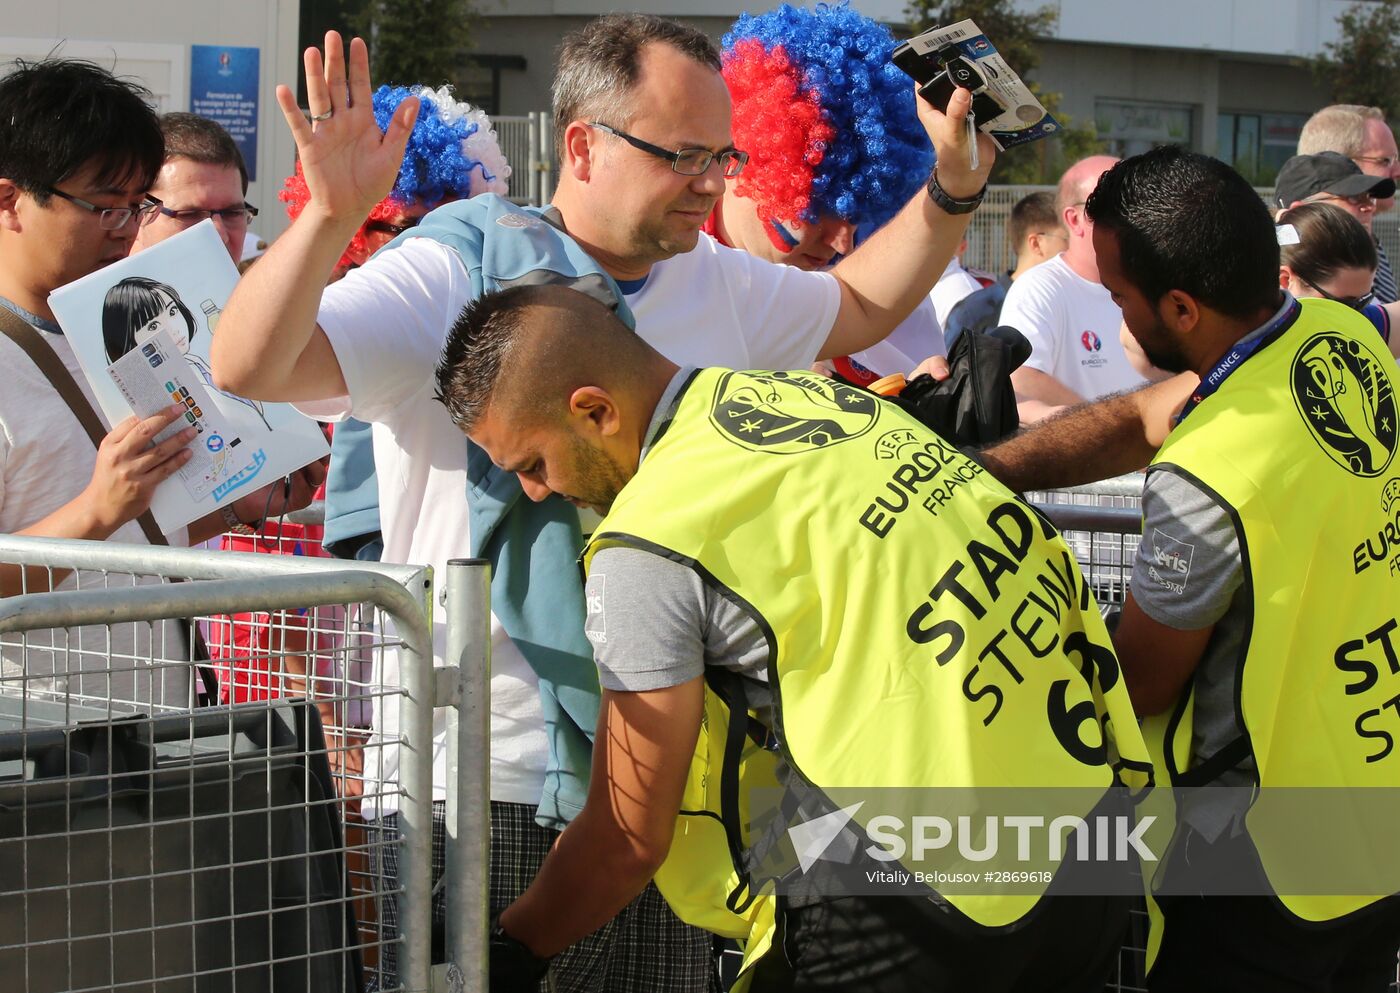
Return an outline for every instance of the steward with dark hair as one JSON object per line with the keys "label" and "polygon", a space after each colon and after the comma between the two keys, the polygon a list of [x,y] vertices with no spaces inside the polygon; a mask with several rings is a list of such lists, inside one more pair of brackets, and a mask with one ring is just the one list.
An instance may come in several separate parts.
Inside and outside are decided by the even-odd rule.
{"label": "steward with dark hair", "polygon": [[[1370,662],[1390,654],[1396,624],[1396,366],[1366,319],[1341,299],[1297,299],[1280,288],[1278,235],[1258,195],[1229,165],[1182,149],[1162,148],[1126,160],[1105,174],[1088,201],[1099,268],[1130,330],[1154,365],[1200,377],[1146,474],[1142,537],[1114,642],[1134,707],[1173,765],[1177,826],[1153,884],[1165,922],[1147,984],[1156,993],[1282,988],[1313,993],[1386,989],[1395,976],[1395,936],[1400,930],[1400,883],[1385,856],[1393,842],[1394,818],[1366,801],[1400,784],[1391,728],[1374,721],[1396,694],[1390,667]],[[1068,437],[1080,445],[1100,444],[1120,401],[1112,399],[1051,421],[1038,436],[1042,448]],[[1351,798],[1343,818],[1281,815],[1279,797],[1300,786]]]}
{"label": "steward with dark hair", "polygon": [[1099,247],[1098,231],[1111,232],[1117,240],[1124,277],[1150,301],[1157,301],[1174,288],[1229,317],[1248,318],[1265,308],[1272,310],[1277,302],[1278,243],[1267,207],[1240,174],[1219,160],[1167,145],[1113,166],[1101,177],[1085,207],[1096,229],[1095,248]]}

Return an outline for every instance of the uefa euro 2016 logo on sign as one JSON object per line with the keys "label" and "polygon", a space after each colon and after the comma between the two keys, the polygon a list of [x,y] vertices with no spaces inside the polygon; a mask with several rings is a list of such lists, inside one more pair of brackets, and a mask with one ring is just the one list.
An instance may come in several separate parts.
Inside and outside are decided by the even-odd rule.
{"label": "uefa euro 2016 logo on sign", "polygon": [[769,373],[726,373],[718,383],[710,416],[712,423],[728,438],[745,449],[774,454],[797,454],[834,445],[864,435],[875,423],[879,415],[876,396],[816,374],[782,371]]}
{"label": "uefa euro 2016 logo on sign", "polygon": [[1397,446],[1397,408],[1393,384],[1386,370],[1395,366],[1388,356],[1384,361],[1358,341],[1332,333],[1320,333],[1307,340],[1295,356],[1291,372],[1292,386],[1297,408],[1319,446],[1339,465],[1358,476],[1373,477],[1383,473],[1393,460]]}

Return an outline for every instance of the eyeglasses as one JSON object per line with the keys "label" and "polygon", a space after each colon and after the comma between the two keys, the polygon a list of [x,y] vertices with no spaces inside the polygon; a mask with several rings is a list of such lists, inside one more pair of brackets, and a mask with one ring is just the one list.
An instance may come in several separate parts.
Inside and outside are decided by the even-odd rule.
{"label": "eyeglasses", "polygon": [[190,226],[211,217],[219,217],[226,228],[245,228],[259,212],[257,208],[245,202],[240,206],[215,210],[202,208],[172,209],[160,204],[156,204],[155,211],[173,220],[183,226]]}
{"label": "eyeglasses", "polygon": [[402,224],[396,224],[383,220],[370,220],[364,226],[364,231],[368,233],[380,233],[395,237],[418,225],[420,219],[414,218]]}
{"label": "eyeglasses", "polygon": [[1374,209],[1376,202],[1375,194],[1368,192],[1346,196],[1327,193],[1321,193],[1309,198],[1305,201],[1310,203],[1332,201],[1344,201],[1360,209]]}
{"label": "eyeglasses", "polygon": [[1374,302],[1375,296],[1373,292],[1368,292],[1358,297],[1342,297],[1336,296],[1311,281],[1299,276],[1298,278],[1306,285],[1314,290],[1327,300],[1338,303],[1357,311],[1361,311]]}
{"label": "eyeglasses", "polygon": [[52,187],[47,187],[46,192],[69,202],[89,212],[97,214],[100,228],[104,230],[119,230],[136,218],[143,221],[162,208],[161,201],[148,195],[140,204],[126,207],[102,207]]}
{"label": "eyeglasses", "polygon": [[1373,163],[1385,169],[1391,169],[1400,159],[1394,156],[1355,156],[1352,161]]}
{"label": "eyeglasses", "polygon": [[670,162],[673,170],[679,174],[695,176],[706,172],[713,161],[719,160],[723,178],[733,178],[740,175],[749,158],[747,153],[732,148],[716,153],[704,148],[683,148],[671,151],[641,140],[631,135],[598,122],[589,122],[589,126],[622,139],[637,149]]}

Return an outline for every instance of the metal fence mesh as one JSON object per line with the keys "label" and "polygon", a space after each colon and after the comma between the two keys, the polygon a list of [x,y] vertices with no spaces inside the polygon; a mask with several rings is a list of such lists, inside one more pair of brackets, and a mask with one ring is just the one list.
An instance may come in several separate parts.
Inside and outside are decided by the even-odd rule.
{"label": "metal fence mesh", "polygon": [[[366,597],[318,593],[315,570],[342,566],[312,557],[178,551],[191,570],[140,562],[142,547],[128,568],[65,570],[50,549],[46,563],[25,570],[25,597],[0,602],[8,612],[0,637],[0,853],[0,975],[23,990],[257,991],[398,989],[398,932],[385,927],[385,904],[403,890],[396,868],[408,862],[401,833],[378,829],[378,818],[406,802],[398,767],[406,694],[398,674],[403,622]],[[227,585],[206,577],[227,574],[298,583],[305,577],[306,600],[271,598],[258,610],[257,587],[200,614],[162,609],[174,590],[195,594]],[[27,605],[45,611],[74,596],[89,597],[71,624],[27,621]],[[0,538],[0,561],[24,562],[7,547],[24,539]],[[94,623],[91,606],[109,601],[117,605]],[[398,569],[400,580],[417,582],[417,570]],[[301,533],[295,540],[312,545],[319,537]]]}
{"label": "metal fence mesh", "polygon": [[[994,274],[1008,271],[1014,263],[1014,248],[1006,238],[1006,226],[1011,207],[1028,194],[1039,191],[1054,192],[1055,186],[1031,185],[1015,186],[1000,185],[989,187],[982,205],[972,216],[967,230],[968,250],[964,257],[964,265]],[[1374,216],[1372,224],[1373,233],[1392,260],[1400,258],[1400,210]],[[1257,191],[1273,210],[1272,189],[1261,189]]]}
{"label": "metal fence mesh", "polygon": [[[1026,493],[1026,498],[1052,519],[1071,548],[1102,610],[1119,609],[1125,598],[1140,532],[1139,506],[1143,475],[1135,474],[1092,486]],[[1147,929],[1146,909],[1133,909],[1128,931],[1106,988],[1113,993],[1145,993],[1145,964]]]}
{"label": "metal fence mesh", "polygon": [[535,148],[537,129],[529,116],[499,116],[492,117],[492,124],[497,134],[498,142],[511,168],[509,183],[509,197],[519,203],[530,203],[535,192],[531,189],[530,164],[538,154]]}

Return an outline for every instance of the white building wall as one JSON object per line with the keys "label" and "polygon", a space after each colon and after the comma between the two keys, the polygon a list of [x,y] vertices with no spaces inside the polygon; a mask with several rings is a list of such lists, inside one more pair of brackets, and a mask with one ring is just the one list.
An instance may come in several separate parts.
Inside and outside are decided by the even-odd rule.
{"label": "white building wall", "polygon": [[299,0],[0,0],[0,63],[17,57],[40,58],[52,51],[69,57],[90,59],[121,74],[134,77],[154,92],[159,111],[189,110],[190,45],[199,44],[260,48],[259,73],[257,179],[250,186],[248,200],[261,211],[253,228],[266,237],[275,236],[286,227],[284,211],[276,196],[282,180],[294,167],[296,149],[276,102],[275,87],[278,82],[295,85],[300,68],[298,42]]}
{"label": "white building wall", "polygon": [[[1140,116],[1144,141],[1155,123],[1170,122],[1171,138],[1213,155],[1218,149],[1221,114],[1284,115],[1291,125],[1326,102],[1326,96],[1293,60],[1316,53],[1337,37],[1336,16],[1349,5],[1345,0],[1051,0],[1059,15],[1055,29],[1040,45],[1041,63],[1033,77],[1047,89],[1063,95],[1062,111],[1078,126],[1095,127],[1110,119],[1131,130]],[[616,6],[607,0],[483,0],[484,26],[473,36],[477,52],[525,57],[527,70],[502,73],[501,113],[514,115],[547,108],[554,49],[563,33]],[[677,18],[719,38],[743,10],[760,13],[778,6],[778,0],[631,0],[630,7]],[[905,0],[854,0],[852,6],[871,17],[891,23],[903,22]],[[1016,0],[1026,10],[1042,6],[1045,0]],[[1189,113],[1188,133],[1179,133],[1180,118]]]}
{"label": "white building wall", "polygon": [[[1336,19],[1352,0],[1102,0],[1049,0],[1058,13],[1058,26],[1052,36],[1058,40],[1188,49],[1205,49],[1238,54],[1312,55],[1337,37]],[[670,17],[735,19],[743,11],[759,13],[778,7],[779,0],[634,0],[626,8]],[[613,0],[487,0],[481,4],[484,14],[517,17],[592,17],[619,9]],[[905,0],[854,0],[853,7],[868,16],[890,24],[905,21]],[[1044,6],[1047,0],[1016,0],[1019,6],[1030,11]]]}

